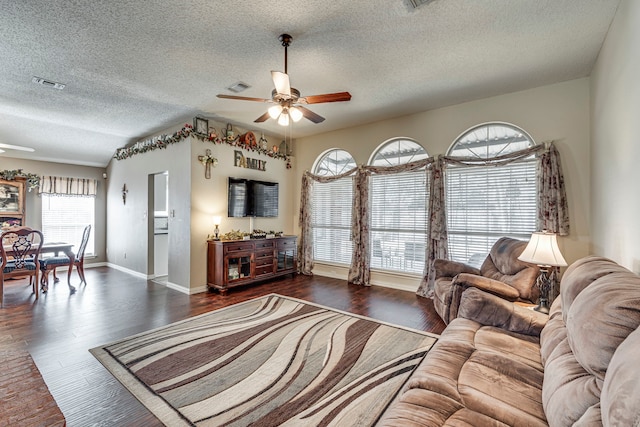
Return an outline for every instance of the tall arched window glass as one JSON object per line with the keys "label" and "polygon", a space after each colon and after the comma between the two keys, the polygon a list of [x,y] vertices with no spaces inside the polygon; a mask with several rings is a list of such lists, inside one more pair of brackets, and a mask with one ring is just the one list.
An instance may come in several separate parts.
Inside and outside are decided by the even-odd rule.
{"label": "tall arched window glass", "polygon": [[[450,164],[446,168],[445,181],[449,255],[452,260],[466,263],[480,267],[495,241],[501,237],[506,236],[526,240],[536,228],[537,197],[536,160],[532,154],[530,157],[500,166],[488,165],[470,167]],[[536,144],[532,138],[523,130],[513,125],[504,123],[487,123],[472,128],[457,138],[448,151],[448,156],[490,160],[503,155],[528,148]]]}
{"label": "tall arched window glass", "polygon": [[[353,195],[353,175],[338,180],[325,183],[314,182],[311,196],[314,255],[314,261],[336,264],[350,264],[352,253],[352,243],[350,239],[352,205]],[[338,176],[356,167],[356,163],[351,154],[344,150],[334,149],[326,152],[317,159],[313,170],[314,174],[324,176]]]}
{"label": "tall arched window glass", "polygon": [[[425,169],[418,171],[412,171],[389,174],[373,174],[370,183],[370,215],[371,219],[370,238],[371,268],[411,273],[422,273],[424,269],[426,248],[428,192],[428,179]],[[428,154],[422,146],[413,140],[402,138],[397,138],[384,142],[373,154],[369,163],[374,166],[396,166],[427,158]]]}

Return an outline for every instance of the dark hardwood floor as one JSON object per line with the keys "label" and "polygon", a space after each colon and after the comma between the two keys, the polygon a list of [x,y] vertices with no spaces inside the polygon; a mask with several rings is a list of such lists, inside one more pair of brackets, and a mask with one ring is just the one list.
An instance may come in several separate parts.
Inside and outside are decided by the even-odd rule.
{"label": "dark hardwood floor", "polygon": [[[276,293],[310,301],[383,321],[440,334],[445,325],[434,311],[432,300],[417,297],[414,293],[373,286],[366,288],[348,284],[344,281],[316,276],[311,277],[299,276],[230,291],[227,297],[211,292],[189,296],[150,281],[144,280],[110,268],[102,267],[85,270],[88,284],[79,286],[76,294],[70,294],[63,278],[36,302],[25,279],[5,283],[5,307],[0,310],[0,346],[26,345],[63,413],[69,427],[104,426],[157,426],[161,424],[89,353],[88,349],[131,335],[226,306],[270,293]],[[79,278],[74,272],[73,279],[77,284]]]}

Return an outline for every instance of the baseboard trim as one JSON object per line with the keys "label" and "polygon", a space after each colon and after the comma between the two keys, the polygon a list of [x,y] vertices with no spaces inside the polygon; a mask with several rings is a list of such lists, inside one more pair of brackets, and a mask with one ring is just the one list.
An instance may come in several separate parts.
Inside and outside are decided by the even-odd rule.
{"label": "baseboard trim", "polygon": [[106,263],[107,267],[115,269],[142,279],[149,280],[153,278],[154,276],[147,275],[115,264],[111,263]]}
{"label": "baseboard trim", "polygon": [[[375,271],[371,271],[370,281],[371,285],[384,287],[416,293],[421,281],[421,276],[409,274],[391,272]],[[348,267],[335,265],[315,263],[312,273],[320,276],[334,278],[344,280],[348,280]]]}

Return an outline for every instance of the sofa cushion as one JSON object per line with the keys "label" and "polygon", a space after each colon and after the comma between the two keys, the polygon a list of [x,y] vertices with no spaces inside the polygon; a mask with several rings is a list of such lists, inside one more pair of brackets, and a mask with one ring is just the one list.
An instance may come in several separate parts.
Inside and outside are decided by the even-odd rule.
{"label": "sofa cushion", "polygon": [[638,349],[640,349],[640,329],[635,329],[618,348],[614,354],[609,365],[603,386],[601,397],[601,406],[603,426],[638,426],[640,422],[640,383],[638,371]]}
{"label": "sofa cushion", "polygon": [[617,348],[626,337],[640,325],[640,278],[627,271],[623,273],[612,273],[596,280],[582,292],[576,298],[568,313],[566,324],[569,343],[578,362],[591,374],[603,380],[611,359]]}
{"label": "sofa cushion", "polygon": [[568,311],[577,295],[595,280],[614,271],[620,271],[621,267],[607,258],[594,256],[588,256],[573,263],[568,267],[562,278],[560,292],[563,303],[563,318],[566,323]]}
{"label": "sofa cushion", "polygon": [[484,326],[472,320],[457,318],[448,325],[441,337],[409,379],[397,401],[385,413],[380,426],[508,426],[513,425],[546,426],[541,397],[543,374],[537,337],[511,333],[496,327]]}
{"label": "sofa cushion", "polygon": [[[625,340],[640,324],[640,277],[612,261],[602,257],[590,256],[577,261],[568,268],[561,282],[561,301],[555,301],[551,308],[550,318],[541,334],[541,355],[545,365],[543,396],[545,412],[550,425],[565,426],[601,425],[601,405],[605,403],[603,389],[605,381],[612,390],[625,390],[629,388],[623,384],[630,378],[637,383],[640,379],[640,371],[630,371],[626,368],[627,377],[612,373],[610,364],[619,347]],[[620,391],[611,391],[611,395],[620,396]],[[629,362],[621,361],[620,367]],[[634,425],[622,423],[611,425]],[[606,403],[613,405],[609,398]]]}

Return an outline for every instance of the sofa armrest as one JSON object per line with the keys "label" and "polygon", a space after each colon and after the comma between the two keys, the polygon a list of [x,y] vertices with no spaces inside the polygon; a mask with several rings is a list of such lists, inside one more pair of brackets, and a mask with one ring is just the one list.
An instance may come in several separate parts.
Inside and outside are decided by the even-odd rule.
{"label": "sofa armrest", "polygon": [[452,280],[450,290],[450,299],[447,312],[447,318],[444,323],[449,323],[458,316],[462,296],[465,291],[470,288],[477,288],[501,298],[510,301],[514,301],[518,299],[519,294],[517,290],[509,285],[499,281],[482,276],[465,273],[461,273]]}
{"label": "sofa armrest", "polygon": [[516,301],[519,297],[519,293],[517,289],[503,282],[489,278],[483,276],[465,273],[461,273],[452,281],[452,286],[459,286],[463,287],[462,291],[467,288],[474,287],[498,296],[509,301]]}
{"label": "sofa armrest", "polygon": [[441,259],[435,259],[433,263],[433,267],[436,279],[442,277],[454,277],[461,273],[467,273],[480,275],[480,270],[476,268],[463,263],[449,260]]}
{"label": "sofa armrest", "polygon": [[468,288],[462,295],[458,312],[458,317],[466,318],[487,326],[493,326],[513,332],[529,335],[539,336],[548,319],[548,315],[537,312],[531,309],[519,306],[496,296],[475,288]]}

